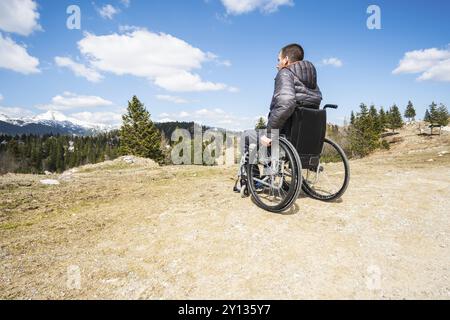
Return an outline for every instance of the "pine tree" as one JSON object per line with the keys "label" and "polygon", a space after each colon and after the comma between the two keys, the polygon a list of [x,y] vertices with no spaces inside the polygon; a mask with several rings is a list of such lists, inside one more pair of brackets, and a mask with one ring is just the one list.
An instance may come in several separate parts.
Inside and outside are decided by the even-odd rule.
{"label": "pine tree", "polygon": [[255,127],[255,130],[264,129],[268,128],[267,127],[265,119],[262,117],[261,116],[258,120],[258,121]]}
{"label": "pine tree", "polygon": [[353,111],[351,111],[350,122],[351,125],[354,125],[355,121],[355,116]]}
{"label": "pine tree", "polygon": [[63,172],[65,169],[65,163],[64,154],[65,152],[62,139],[61,137],[58,137],[56,143],[56,171],[59,172]]}
{"label": "pine tree", "polygon": [[404,116],[409,120],[407,121],[415,120],[416,112],[414,107],[411,101],[408,101],[408,104],[405,111]]}
{"label": "pine tree", "polygon": [[51,137],[48,141],[48,152],[49,154],[47,162],[47,169],[52,172],[55,172],[57,168],[57,164],[56,166],[57,160],[57,152],[56,139],[55,137]]}
{"label": "pine tree", "polygon": [[360,107],[360,111],[354,118],[353,124],[349,127],[349,136],[350,148],[353,155],[361,156],[365,156],[380,146],[380,132],[376,128],[373,121],[374,117],[373,110],[371,115],[366,105],[361,103]]}
{"label": "pine tree", "polygon": [[93,143],[94,142],[90,139],[88,139],[86,145],[87,155],[87,159],[88,163],[92,164],[96,163],[95,149]]}
{"label": "pine tree", "polygon": [[379,113],[379,119],[380,123],[381,133],[383,133],[386,128],[387,124],[387,117],[383,107],[381,107]]}
{"label": "pine tree", "polygon": [[437,104],[433,101],[431,105],[429,107],[429,122],[431,126],[431,135],[433,135],[433,132],[434,126],[438,125],[439,117],[439,113],[437,108]]}
{"label": "pine tree", "polygon": [[403,121],[401,114],[398,107],[397,107],[395,103],[391,108],[389,114],[388,118],[389,128],[392,129],[392,130],[394,133],[396,129],[398,129],[402,128],[404,124]]}
{"label": "pine tree", "polygon": [[428,109],[427,108],[424,116],[424,121],[430,123],[431,123],[431,117],[430,113]]}
{"label": "pine tree", "polygon": [[450,115],[445,105],[441,103],[437,109],[438,118],[437,120],[437,124],[441,126],[447,126],[449,123],[449,119]]}
{"label": "pine tree", "polygon": [[131,154],[137,156],[149,158],[159,162],[163,161],[163,155],[161,149],[161,134],[150,119],[150,114],[136,96],[133,96],[132,100],[128,102],[127,113],[122,116],[123,122],[120,132],[120,150],[121,154]]}
{"label": "pine tree", "polygon": [[42,171],[42,158],[41,143],[38,139],[37,141],[35,141],[32,148],[31,161],[31,166],[30,171],[34,172],[39,173]]}
{"label": "pine tree", "polygon": [[362,118],[364,118],[368,116],[369,112],[368,110],[369,110],[367,106],[363,103],[360,104],[360,109],[359,116]]}
{"label": "pine tree", "polygon": [[432,125],[437,124],[439,117],[439,113],[437,108],[437,104],[435,102],[431,102],[433,103],[429,106],[430,113],[430,122]]}
{"label": "pine tree", "polygon": [[369,115],[370,121],[372,125],[372,129],[376,132],[379,133],[383,132],[382,131],[380,120],[377,109],[376,109],[374,105],[371,105],[369,111]]}

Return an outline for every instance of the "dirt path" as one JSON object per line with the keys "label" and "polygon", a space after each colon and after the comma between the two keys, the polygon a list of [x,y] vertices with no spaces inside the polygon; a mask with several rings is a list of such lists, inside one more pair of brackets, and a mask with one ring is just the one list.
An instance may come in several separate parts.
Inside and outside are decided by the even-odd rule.
{"label": "dirt path", "polygon": [[395,151],[381,152],[367,159],[351,161],[352,177],[348,190],[340,203],[323,203],[301,196],[292,210],[281,216],[258,209],[251,201],[231,192],[235,168],[178,167],[152,168],[140,167],[106,168],[75,173],[71,179],[58,186],[40,186],[38,182],[42,177],[26,175],[10,175],[1,177],[0,254],[0,298],[36,299],[40,298],[199,299],[207,298],[242,299],[357,298],[450,298],[450,153],[438,158],[437,153],[450,147],[430,144],[425,150],[409,153],[399,148]]}

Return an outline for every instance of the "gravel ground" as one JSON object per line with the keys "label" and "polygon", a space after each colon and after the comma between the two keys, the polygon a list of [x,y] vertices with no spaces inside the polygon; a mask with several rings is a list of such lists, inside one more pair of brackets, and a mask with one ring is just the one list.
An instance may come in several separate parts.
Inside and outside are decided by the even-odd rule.
{"label": "gravel ground", "polygon": [[[351,163],[352,176],[350,186],[341,201],[330,203],[319,202],[301,195],[292,210],[283,214],[273,214],[257,208],[252,201],[232,192],[236,168],[183,166],[158,167],[147,163],[113,163],[74,170],[62,176],[8,175],[0,177],[0,298],[9,299],[297,299],[309,298],[330,299],[377,299],[450,299],[450,154],[441,151],[450,151],[449,134],[431,139],[417,136],[406,130],[394,148]],[[41,179],[60,179],[60,185],[41,185]]]}

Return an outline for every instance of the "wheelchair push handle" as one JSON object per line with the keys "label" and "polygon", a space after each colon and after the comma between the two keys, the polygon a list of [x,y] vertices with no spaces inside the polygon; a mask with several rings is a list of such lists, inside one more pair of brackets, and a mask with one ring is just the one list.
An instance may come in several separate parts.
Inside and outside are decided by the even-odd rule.
{"label": "wheelchair push handle", "polygon": [[324,110],[328,108],[335,109],[339,108],[338,107],[338,105],[332,104],[326,104],[323,108]]}

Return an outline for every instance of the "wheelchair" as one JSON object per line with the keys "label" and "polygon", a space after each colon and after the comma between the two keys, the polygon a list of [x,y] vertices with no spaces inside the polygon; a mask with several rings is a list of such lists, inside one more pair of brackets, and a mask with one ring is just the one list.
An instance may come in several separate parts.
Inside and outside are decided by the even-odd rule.
{"label": "wheelchair", "polygon": [[[292,207],[302,191],[311,198],[330,202],[341,198],[348,186],[350,178],[350,168],[346,154],[339,145],[326,137],[326,131],[327,127],[326,116],[327,109],[337,109],[337,105],[326,104],[322,109],[298,106],[281,131],[275,147],[273,138],[272,146],[267,147],[266,155],[261,156],[259,141],[246,147],[239,164],[238,177],[234,187],[234,192],[239,192],[243,198],[251,195],[257,206],[268,211],[278,213],[284,212]],[[276,154],[271,150],[277,148]]]}

